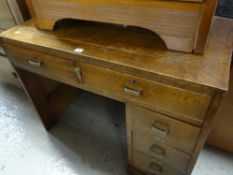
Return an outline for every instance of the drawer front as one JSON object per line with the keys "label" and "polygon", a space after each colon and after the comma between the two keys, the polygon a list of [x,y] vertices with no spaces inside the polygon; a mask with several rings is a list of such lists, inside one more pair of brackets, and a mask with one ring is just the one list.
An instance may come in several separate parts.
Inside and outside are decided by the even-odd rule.
{"label": "drawer front", "polygon": [[131,151],[134,152],[141,152],[152,158],[156,159],[169,165],[170,166],[175,168],[184,173],[191,157],[192,156],[188,154],[175,149],[167,145],[157,141],[148,135],[139,131],[139,132],[134,130],[133,132],[132,130],[131,141],[132,139],[131,147]]}
{"label": "drawer front", "polygon": [[[152,109],[181,120],[198,125],[201,125],[209,105],[210,97],[197,93],[173,87],[136,77],[121,73],[97,66],[76,62],[59,58],[52,56],[8,45],[3,46],[8,50],[8,54],[14,63],[31,71],[39,73],[76,86],[107,96],[123,101],[130,101],[142,106]],[[38,67],[29,64],[30,59],[40,59],[43,65]],[[77,73],[73,72],[75,67],[82,77],[82,81],[78,81]]]}
{"label": "drawer front", "polygon": [[175,120],[158,113],[145,109],[135,105],[127,104],[126,106],[126,110],[127,126],[128,130],[137,131],[143,132],[144,133],[152,138],[156,142],[158,142],[169,145],[171,147],[182,151],[187,153],[192,154],[193,150],[198,138],[200,132],[200,128]]}
{"label": "drawer front", "polygon": [[71,61],[60,58],[45,54],[28,50],[22,49],[15,47],[10,46],[8,47],[4,47],[7,52],[7,54],[13,64],[21,68],[40,75],[60,81],[70,84],[71,83],[77,82],[74,72],[74,63]]}
{"label": "drawer front", "polygon": [[133,164],[132,166],[142,172],[148,175],[180,175],[185,174],[181,172],[165,163],[159,161],[140,152],[134,152],[133,155]]}
{"label": "drawer front", "polygon": [[79,64],[83,76],[84,84],[91,87],[95,87],[96,90],[109,96],[113,96],[122,101],[129,101],[139,105],[159,112],[178,119],[199,125],[202,125],[203,119],[206,113],[209,103],[210,98],[196,93],[192,93],[181,89],[175,88],[140,78],[117,72],[107,69],[85,64]]}

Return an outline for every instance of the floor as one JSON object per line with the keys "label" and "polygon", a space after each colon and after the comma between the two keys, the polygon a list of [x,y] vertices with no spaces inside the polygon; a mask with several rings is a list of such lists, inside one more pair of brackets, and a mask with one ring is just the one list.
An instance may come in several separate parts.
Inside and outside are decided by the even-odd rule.
{"label": "floor", "polygon": [[[46,132],[41,123],[32,105],[23,91],[0,81],[0,171],[0,175],[12,175],[16,174],[23,175],[119,175],[128,175],[125,171],[126,167],[126,145],[124,115],[123,104],[89,93],[84,93],[63,115],[57,124],[52,128],[50,132]],[[209,147],[205,147],[201,154],[196,166],[192,175],[233,175],[233,155],[222,152]]]}

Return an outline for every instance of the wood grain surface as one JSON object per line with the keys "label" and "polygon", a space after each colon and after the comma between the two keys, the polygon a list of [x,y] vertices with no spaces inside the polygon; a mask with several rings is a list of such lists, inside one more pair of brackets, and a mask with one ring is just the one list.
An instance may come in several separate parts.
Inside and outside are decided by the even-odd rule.
{"label": "wood grain surface", "polygon": [[[167,51],[161,40],[156,36],[143,30],[139,30],[133,29],[131,30],[113,26],[106,26],[90,23],[85,24],[81,26],[76,24],[64,26],[54,32],[40,31],[30,22],[16,27],[2,34],[1,37],[2,42],[24,47],[42,52],[48,53],[69,59],[100,65],[106,67],[110,67],[114,70],[139,76],[152,80],[171,85],[200,92],[211,93],[213,89],[222,92],[228,90],[232,45],[232,36],[233,26],[230,22],[230,19],[224,19],[215,17],[213,25],[204,55],[199,55],[189,54]],[[75,52],[75,48],[82,48],[84,52],[80,53]]]}

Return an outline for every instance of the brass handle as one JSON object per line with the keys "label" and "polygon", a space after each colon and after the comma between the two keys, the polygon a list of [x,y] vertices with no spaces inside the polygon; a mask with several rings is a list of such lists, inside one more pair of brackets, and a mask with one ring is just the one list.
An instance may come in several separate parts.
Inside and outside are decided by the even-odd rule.
{"label": "brass handle", "polygon": [[162,135],[168,135],[169,131],[169,127],[166,125],[158,122],[154,122],[153,127],[152,125],[152,130]]}
{"label": "brass handle", "polygon": [[76,76],[80,82],[83,82],[83,77],[82,76],[81,69],[79,67],[75,67],[74,70],[74,71],[76,75]]}
{"label": "brass handle", "polygon": [[163,166],[162,168],[161,164],[155,162],[151,162],[149,166],[149,171],[157,173],[162,173],[163,171]]}
{"label": "brass handle", "polygon": [[28,61],[29,64],[36,67],[41,67],[42,65],[42,61],[38,59],[32,58],[34,59],[30,58]]}
{"label": "brass handle", "polygon": [[165,151],[162,147],[155,145],[154,145],[150,148],[150,152],[154,155],[159,158],[163,158],[165,155]]}
{"label": "brass handle", "polygon": [[131,95],[137,96],[141,96],[143,92],[142,90],[135,90],[131,88],[130,88],[127,86],[124,87],[124,92]]}

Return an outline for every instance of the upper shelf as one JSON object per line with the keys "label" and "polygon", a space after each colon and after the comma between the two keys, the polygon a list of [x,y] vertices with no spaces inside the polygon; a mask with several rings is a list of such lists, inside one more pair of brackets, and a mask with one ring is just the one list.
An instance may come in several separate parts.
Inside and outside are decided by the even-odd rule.
{"label": "upper shelf", "polygon": [[54,0],[50,1],[46,0],[28,0],[28,5],[33,18],[38,28],[42,29],[53,30],[56,22],[63,19],[75,19],[108,23],[119,24],[139,27],[151,30],[160,36],[164,41],[168,49],[177,51],[188,52],[203,53],[207,36],[208,36],[209,28],[216,3],[216,0],[205,0],[203,3],[202,0],[94,0]]}

